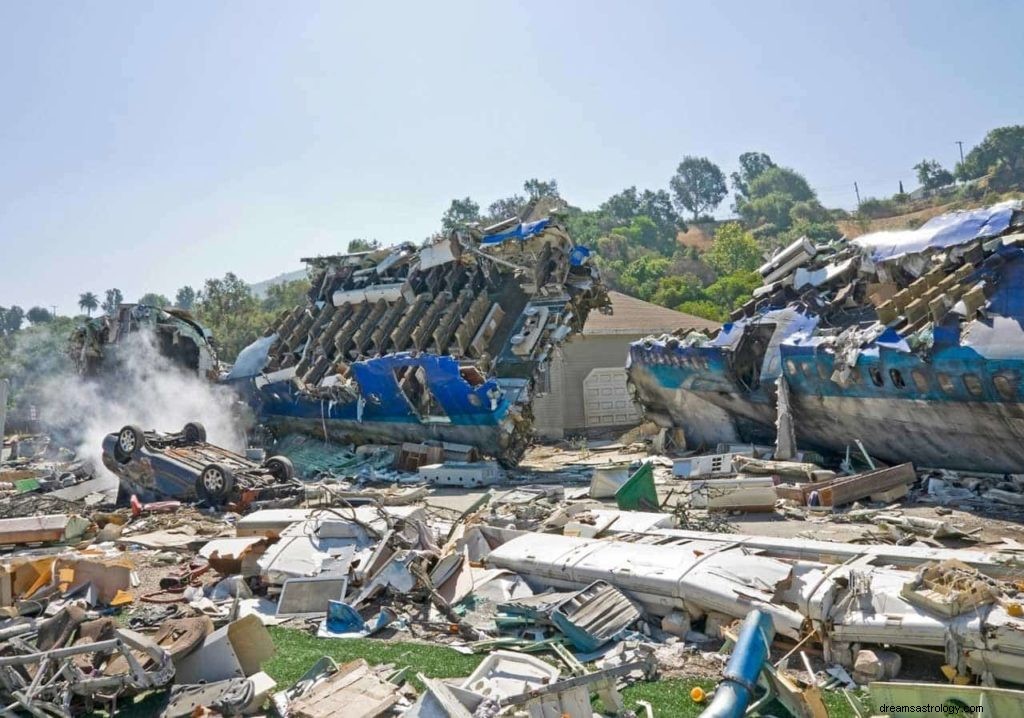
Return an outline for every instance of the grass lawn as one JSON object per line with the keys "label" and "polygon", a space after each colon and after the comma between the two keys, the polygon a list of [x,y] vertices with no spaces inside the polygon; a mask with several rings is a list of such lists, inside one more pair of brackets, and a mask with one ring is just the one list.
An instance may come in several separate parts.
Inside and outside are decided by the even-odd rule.
{"label": "grass lawn", "polygon": [[[396,668],[409,666],[411,678],[418,671],[432,678],[450,678],[468,675],[483,659],[483,655],[464,655],[441,645],[383,641],[374,639],[320,639],[298,630],[275,627],[268,627],[277,649],[275,655],[262,668],[277,681],[280,690],[292,684],[322,656],[326,655],[341,663],[362,658],[373,664],[395,664]],[[633,684],[622,692],[627,707],[635,708],[638,700],[651,702],[656,718],[689,718],[698,716],[705,706],[693,703],[689,697],[690,689],[697,684],[709,692],[714,686],[714,681],[694,679],[669,679]],[[157,714],[163,701],[163,693],[142,697],[135,704],[122,706],[116,715],[140,718]],[[854,718],[855,714],[840,694],[829,691],[825,696],[830,718]],[[780,706],[769,706],[769,714],[780,717],[788,715]]]}

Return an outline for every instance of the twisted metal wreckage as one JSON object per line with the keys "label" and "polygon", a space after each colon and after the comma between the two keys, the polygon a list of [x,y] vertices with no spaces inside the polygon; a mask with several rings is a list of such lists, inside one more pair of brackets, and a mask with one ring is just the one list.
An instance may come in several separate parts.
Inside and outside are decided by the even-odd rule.
{"label": "twisted metal wreckage", "polygon": [[116,312],[88,320],[74,330],[69,339],[67,350],[79,374],[83,376],[96,376],[109,371],[115,371],[123,360],[124,347],[131,337],[144,336],[151,340],[157,352],[181,368],[212,380],[218,379],[220,366],[207,329],[197,322],[188,311],[170,307],[164,308],[142,304],[120,304]]}
{"label": "twisted metal wreckage", "polygon": [[838,454],[858,438],[873,455],[887,462],[1001,473],[1017,471],[1024,462],[1024,328],[1024,217],[1019,200],[935,217],[916,230],[875,233],[821,247],[802,237],[759,268],[764,284],[714,337],[696,331],[680,336],[648,337],[631,345],[627,366],[630,386],[649,418],[667,429],[679,429],[690,447],[733,442],[774,442],[778,426],[793,424],[800,446]]}
{"label": "twisted metal wreckage", "polygon": [[590,310],[610,307],[606,291],[587,248],[574,244],[562,226],[551,218],[520,224],[517,218],[480,230],[457,230],[421,248],[409,243],[367,252],[306,259],[312,283],[307,304],[283,315],[271,333],[242,350],[227,380],[245,388],[262,421],[282,433],[297,431],[362,443],[435,440],[474,446],[510,465],[517,462],[531,439],[533,383],[545,370],[552,348],[582,327]]}

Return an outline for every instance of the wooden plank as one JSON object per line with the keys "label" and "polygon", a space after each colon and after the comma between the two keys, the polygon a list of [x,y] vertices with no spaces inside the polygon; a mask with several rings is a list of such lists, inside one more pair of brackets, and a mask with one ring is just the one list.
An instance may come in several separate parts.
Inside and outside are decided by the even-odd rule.
{"label": "wooden plank", "polygon": [[911,462],[892,467],[871,471],[853,476],[835,480],[828,486],[817,490],[823,506],[839,506],[911,483],[916,480],[916,473]]}

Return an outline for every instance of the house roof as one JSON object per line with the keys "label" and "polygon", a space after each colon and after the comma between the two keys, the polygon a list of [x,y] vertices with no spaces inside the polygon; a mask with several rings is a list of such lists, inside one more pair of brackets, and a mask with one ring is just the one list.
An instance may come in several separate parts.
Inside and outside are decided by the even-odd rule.
{"label": "house roof", "polygon": [[679,329],[712,329],[720,327],[719,323],[673,310],[614,291],[610,291],[609,296],[613,309],[613,314],[606,315],[596,311],[590,311],[582,333],[586,335],[610,335],[619,334],[642,335],[657,333],[673,332]]}

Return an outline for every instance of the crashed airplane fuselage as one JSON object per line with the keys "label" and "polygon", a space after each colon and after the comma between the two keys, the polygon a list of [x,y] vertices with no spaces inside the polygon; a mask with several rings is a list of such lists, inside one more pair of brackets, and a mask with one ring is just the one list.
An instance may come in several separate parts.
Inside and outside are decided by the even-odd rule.
{"label": "crashed airplane fuselage", "polygon": [[307,259],[312,286],[308,303],[282,316],[272,332],[241,352],[228,380],[245,387],[262,420],[280,433],[298,431],[356,443],[436,440],[470,445],[509,464],[517,461],[532,436],[531,398],[534,380],[544,371],[552,348],[581,327],[590,309],[607,307],[607,295],[586,248],[574,245],[560,223],[544,219],[529,223],[508,222],[481,231],[459,230],[419,248],[411,243],[369,252]]}
{"label": "crashed airplane fuselage", "polygon": [[81,376],[94,376],[117,371],[124,358],[122,351],[130,339],[144,335],[151,340],[156,351],[176,366],[212,380],[218,379],[219,363],[207,329],[197,322],[188,312],[174,308],[163,308],[141,304],[121,304],[114,313],[91,319],[75,329],[69,340],[68,352]]}
{"label": "crashed airplane fuselage", "polygon": [[699,334],[647,338],[632,344],[627,362],[630,383],[647,416],[663,426],[681,428],[690,446],[740,441],[771,442],[776,437],[778,383],[785,381],[797,440],[802,447],[841,453],[859,438],[870,454],[887,461],[975,471],[1016,472],[1024,465],[1024,333],[1020,324],[1024,317],[1024,216],[1017,202],[937,217],[917,230],[875,233],[822,249],[804,239],[787,248],[760,269],[765,284],[714,338]]}

